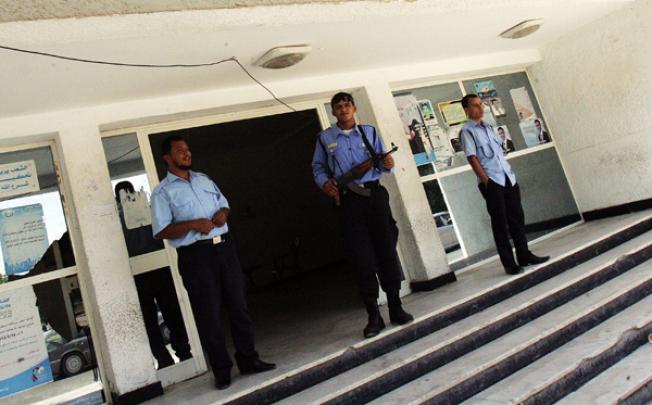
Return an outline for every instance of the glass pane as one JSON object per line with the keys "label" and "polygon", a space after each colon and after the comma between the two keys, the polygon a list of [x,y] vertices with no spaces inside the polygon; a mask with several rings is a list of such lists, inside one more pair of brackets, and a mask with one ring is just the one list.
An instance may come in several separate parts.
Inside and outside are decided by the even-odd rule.
{"label": "glass pane", "polygon": [[[130,191],[121,198],[118,191],[116,198],[128,253],[132,257],[164,250],[163,242],[153,238],[149,208],[149,197],[151,190],[135,133],[119,136],[103,138],[103,144],[114,191],[118,190]],[[166,266],[134,276],[150,348],[158,368],[164,368],[191,357],[189,341],[180,308],[170,268]]]}
{"label": "glass pane", "polygon": [[[26,389],[38,387],[42,390],[41,399],[45,398],[60,390],[56,387],[44,387],[54,381],[70,379],[66,386],[68,390],[78,388],[97,380],[97,373],[91,371],[97,368],[95,352],[87,316],[76,276],[70,276],[0,293],[0,338],[2,342],[0,346],[0,362],[3,366],[4,371],[11,367],[9,377],[0,381],[0,397],[12,395]],[[16,362],[15,366],[9,366],[10,362]]]}
{"label": "glass pane", "polygon": [[454,225],[437,180],[434,180],[423,183],[428,200],[437,228],[438,233],[444,247],[449,262],[461,257],[461,248],[455,232]]}
{"label": "glass pane", "polygon": [[[136,135],[132,134],[103,138],[103,144],[114,191],[126,187],[133,191],[137,198],[144,199],[143,204],[127,204],[125,208],[120,202],[117,193],[116,196],[125,238],[130,257],[161,250],[164,246],[162,241],[156,240],[152,237],[151,220],[149,216],[149,197],[151,190],[145,170]],[[139,201],[126,201],[136,203]]]}
{"label": "glass pane", "polygon": [[0,154],[0,282],[8,282],[75,265],[75,260],[67,227],[59,186],[51,152],[49,147],[38,148]]}
{"label": "glass pane", "polygon": [[[460,115],[458,102],[463,95],[458,82],[449,83],[393,93],[396,105],[404,126],[404,130],[409,140],[413,155],[421,176],[431,174],[433,163],[437,172],[467,163],[457,141],[459,130],[465,120],[462,111],[461,116],[454,120],[448,113],[456,112]],[[424,164],[429,169],[421,170]]]}

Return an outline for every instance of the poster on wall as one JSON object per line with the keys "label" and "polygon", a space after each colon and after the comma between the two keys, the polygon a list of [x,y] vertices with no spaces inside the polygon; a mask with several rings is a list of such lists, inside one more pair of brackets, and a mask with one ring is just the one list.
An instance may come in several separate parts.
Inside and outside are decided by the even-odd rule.
{"label": "poster on wall", "polygon": [[36,168],[34,160],[30,160],[13,163],[0,165],[0,198],[7,198],[13,196],[34,192],[39,190],[39,185]]}
{"label": "poster on wall", "polygon": [[551,142],[551,138],[549,134],[545,129],[543,121],[539,118],[533,115],[530,119],[522,121],[519,125],[527,146],[530,147]]}
{"label": "poster on wall", "polygon": [[53,378],[44,337],[44,333],[36,303],[36,297],[32,287],[28,286],[6,292],[0,293],[0,356],[0,397],[4,397],[26,389],[50,382]]}
{"label": "poster on wall", "polygon": [[465,123],[467,119],[463,106],[462,108],[461,100],[454,100],[456,101],[451,101],[439,103],[438,107],[446,124],[449,126],[453,126],[464,123]]}
{"label": "poster on wall", "polygon": [[484,101],[490,106],[492,114],[496,117],[501,117],[506,116],[506,111],[504,107],[503,106],[502,101],[500,98],[496,97],[491,97],[493,98],[488,98]]}
{"label": "poster on wall", "polygon": [[493,114],[490,106],[486,100],[484,101],[483,102],[483,121],[488,124],[496,128],[497,124],[497,123]]}
{"label": "poster on wall", "polygon": [[503,142],[502,144],[503,150],[505,154],[512,152],[516,150],[514,146],[512,138],[508,128],[506,125],[496,127],[496,131],[497,135],[501,138]]}
{"label": "poster on wall", "polygon": [[147,194],[142,188],[140,191],[133,193],[128,193],[124,190],[120,190],[119,196],[124,217],[125,223],[127,229],[134,229],[145,226],[151,225],[151,214]]}
{"label": "poster on wall", "polygon": [[432,121],[436,121],[435,113],[432,105],[431,101],[426,99],[427,100],[419,100],[417,101],[419,108],[420,113],[423,120],[426,125]]}
{"label": "poster on wall", "polygon": [[534,108],[527,90],[524,86],[519,88],[511,89],[510,92],[515,109],[520,121],[527,120],[535,116],[535,110]]}
{"label": "poster on wall", "polygon": [[474,85],[476,94],[483,99],[490,97],[497,97],[497,92],[493,80],[485,80],[474,83]]}
{"label": "poster on wall", "polygon": [[[430,137],[427,126],[424,121],[419,103],[414,95],[410,94],[406,94],[393,97],[402,121],[405,133],[408,138],[411,150],[417,166],[434,162],[436,158],[434,149]],[[432,119],[427,120],[430,122],[437,121],[433,111]]]}
{"label": "poster on wall", "polygon": [[0,210],[0,246],[2,250],[5,269],[5,274],[9,275],[27,272],[34,267],[48,247],[48,240],[46,227],[43,218],[43,209],[40,203]]}

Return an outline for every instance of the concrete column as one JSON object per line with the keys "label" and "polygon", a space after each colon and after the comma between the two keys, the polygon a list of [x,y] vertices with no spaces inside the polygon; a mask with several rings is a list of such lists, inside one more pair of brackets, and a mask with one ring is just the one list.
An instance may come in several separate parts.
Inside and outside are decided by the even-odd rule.
{"label": "concrete column", "polygon": [[64,181],[72,201],[65,202],[72,216],[69,225],[75,248],[80,282],[82,287],[85,308],[93,323],[93,342],[102,367],[104,379],[110,391],[114,403],[132,403],[162,394],[162,388],[156,377],[134,281],[111,186],[109,173],[99,132],[97,126],[82,126],[61,131],[58,138]]}
{"label": "concrete column", "polygon": [[393,175],[384,176],[383,184],[389,191],[391,208],[399,228],[399,246],[405,269],[410,275],[412,280],[411,285],[413,291],[430,290],[442,285],[457,280],[448,265],[445,251],[437,231],[422,183],[419,176],[389,85],[384,82],[372,82],[353,92],[358,108],[358,115],[361,122],[374,125],[387,148],[393,143],[400,148],[394,155],[396,165]]}

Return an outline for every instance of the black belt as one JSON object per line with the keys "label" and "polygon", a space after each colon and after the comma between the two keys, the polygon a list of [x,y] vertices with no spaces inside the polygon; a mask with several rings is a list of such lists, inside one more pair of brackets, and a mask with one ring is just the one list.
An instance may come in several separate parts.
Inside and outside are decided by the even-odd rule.
{"label": "black belt", "polygon": [[380,187],[380,182],[377,180],[373,181],[371,181],[363,183],[362,186],[366,188],[375,188]]}

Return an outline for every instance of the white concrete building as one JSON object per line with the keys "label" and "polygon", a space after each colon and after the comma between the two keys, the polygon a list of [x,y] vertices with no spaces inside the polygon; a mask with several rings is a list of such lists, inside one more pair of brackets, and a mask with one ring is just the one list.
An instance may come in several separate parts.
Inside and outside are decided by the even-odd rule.
{"label": "white concrete building", "polygon": [[[471,171],[455,146],[459,121],[454,120],[456,102],[467,93],[486,91],[488,115],[511,136],[515,150],[507,154],[522,187],[530,239],[543,239],[566,227],[652,206],[652,72],[651,25],[652,5],[648,0],[356,1],[138,1],[74,2],[0,0],[0,163],[8,169],[33,161],[38,184],[26,192],[1,191],[0,208],[7,218],[19,207],[40,204],[46,238],[27,246],[32,258],[40,259],[48,246],[68,232],[72,247],[67,250],[62,239],[30,274],[10,271],[9,228],[2,228],[4,264],[0,298],[35,292],[47,348],[53,376],[27,391],[6,383],[12,374],[1,369],[16,359],[0,350],[0,397],[8,403],[64,403],[80,397],[89,402],[137,403],[162,395],[164,390],[207,371],[186,293],[177,271],[175,250],[169,247],[130,258],[113,193],[115,182],[127,179],[149,192],[165,174],[159,151],[162,139],[172,131],[188,137],[197,168],[213,177],[231,200],[239,252],[250,284],[252,313],[262,348],[281,346],[283,331],[331,317],[337,310],[355,314],[357,301],[350,297],[335,215],[313,184],[309,167],[316,132],[332,124],[328,101],[337,90],[351,90],[359,106],[359,121],[375,125],[385,143],[397,144],[397,170],[384,180],[400,231],[399,250],[406,279],[404,292],[430,291],[456,281],[455,272],[494,255],[489,221]],[[150,350],[134,276],[169,267],[194,357],[158,371]],[[316,326],[314,353],[294,357],[287,346],[271,356],[283,365],[276,379],[349,346],[346,340],[320,344],[329,334]],[[313,48],[303,61],[287,69],[264,69],[254,63],[270,48],[302,44]],[[235,58],[289,107],[281,104],[231,60],[213,66],[154,68],[97,64],[54,58],[52,54],[82,59],[137,64],[200,64]],[[530,18],[542,20],[541,29],[522,39],[503,39],[498,34]],[[65,356],[73,345],[90,345],[83,356]],[[550,142],[536,140],[536,119],[550,136]],[[222,399],[212,392],[196,403],[208,403]],[[361,329],[353,319],[336,328]],[[250,388],[245,380],[228,396]],[[11,327],[0,322],[0,338]]]}

